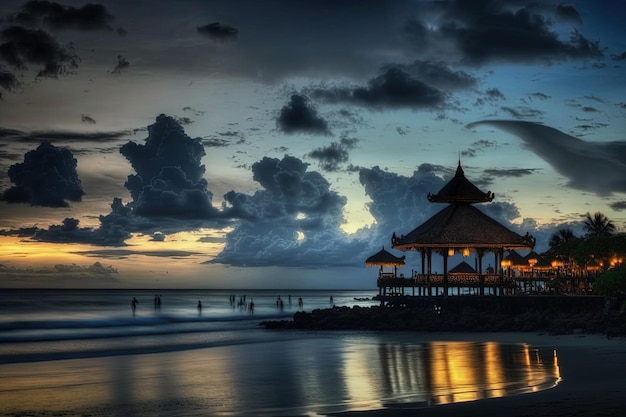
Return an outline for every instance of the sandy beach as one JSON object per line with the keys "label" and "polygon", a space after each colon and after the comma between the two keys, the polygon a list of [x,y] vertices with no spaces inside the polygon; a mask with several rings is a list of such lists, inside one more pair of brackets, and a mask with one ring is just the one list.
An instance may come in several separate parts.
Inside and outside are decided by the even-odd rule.
{"label": "sandy beach", "polygon": [[[518,331],[519,323],[541,323],[528,315],[501,316],[483,313],[471,317],[476,325],[499,323],[517,331],[475,331],[376,330],[377,325],[392,319],[370,315],[371,309],[353,306],[349,309],[360,314],[355,321],[344,308],[330,310],[334,323],[344,325],[341,330],[263,328],[263,320],[280,321],[295,315],[299,305],[286,303],[284,311],[277,307],[275,291],[248,293],[257,306],[253,314],[230,304],[228,292],[163,291],[161,308],[152,307],[153,292],[80,291],[59,293],[31,292],[3,296],[22,301],[8,304],[0,313],[0,416],[87,416],[94,417],[127,416],[143,417],[204,416],[274,417],[281,416],[479,416],[621,416],[626,406],[626,338],[584,331],[584,326],[594,315],[559,315],[549,323],[567,335],[557,335],[550,331]],[[467,317],[468,313],[432,315],[408,310],[393,317],[396,323],[414,324],[404,318],[416,316],[423,322],[432,321],[433,327],[455,324],[457,317]],[[314,309],[328,305],[329,293],[310,293],[303,294],[306,305]],[[349,305],[361,293],[332,293],[336,302]],[[133,316],[127,303],[136,295],[140,303]],[[623,319],[616,315],[610,325],[619,329]],[[206,307],[200,314],[195,306],[199,298]],[[367,323],[375,329],[354,328]]]}
{"label": "sandy beach", "polygon": [[626,407],[626,338],[616,338],[608,339],[604,336],[583,334],[554,336],[539,334],[499,333],[479,334],[473,333],[463,334],[440,334],[442,340],[493,341],[504,343],[514,343],[523,340],[535,346],[553,346],[558,352],[558,361],[562,380],[553,388],[538,392],[512,396],[436,406],[416,410],[410,405],[365,412],[349,412],[334,415],[345,416],[391,417],[410,415],[441,417],[480,416],[535,417],[582,416],[622,416]]}

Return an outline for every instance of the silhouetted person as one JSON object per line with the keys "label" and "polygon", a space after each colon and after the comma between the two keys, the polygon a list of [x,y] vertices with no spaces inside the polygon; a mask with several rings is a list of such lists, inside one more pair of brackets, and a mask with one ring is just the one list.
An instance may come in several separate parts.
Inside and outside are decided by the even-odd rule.
{"label": "silhouetted person", "polygon": [[202,309],[202,305],[201,300],[198,300],[197,308],[198,310],[199,316],[201,313]]}
{"label": "silhouetted person", "polygon": [[332,307],[334,304],[334,300],[332,295],[331,294],[329,302]]}
{"label": "silhouetted person", "polygon": [[298,302],[299,308],[302,309],[303,305],[303,301],[301,297],[299,297]]}
{"label": "silhouetted person", "polygon": [[254,310],[254,303],[252,299],[251,300],[249,306],[249,310],[250,314],[252,314]]}
{"label": "silhouetted person", "polygon": [[134,296],[131,302],[131,307],[133,314],[134,317],[136,309],[138,303],[139,303],[137,299]]}

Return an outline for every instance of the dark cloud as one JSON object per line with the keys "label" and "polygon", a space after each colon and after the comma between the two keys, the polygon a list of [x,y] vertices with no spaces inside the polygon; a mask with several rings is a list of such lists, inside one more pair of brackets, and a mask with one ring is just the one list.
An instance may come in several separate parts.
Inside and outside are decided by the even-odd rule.
{"label": "dark cloud", "polygon": [[117,226],[106,228],[101,227],[97,229],[79,227],[79,220],[72,218],[66,218],[61,225],[52,225],[45,229],[40,229],[36,231],[32,237],[33,240],[55,243],[73,243],[92,244],[100,246],[123,246],[126,239],[130,238],[130,234],[121,227]]}
{"label": "dark cloud", "polygon": [[332,142],[329,146],[317,148],[308,154],[307,156],[318,161],[320,168],[324,171],[336,171],[340,169],[341,164],[348,162],[349,158],[349,150],[353,149],[358,141],[359,139],[344,137],[338,142]]}
{"label": "dark cloud", "polygon": [[626,201],[619,201],[609,204],[609,206],[610,208],[615,211],[622,211],[626,210]]}
{"label": "dark cloud", "polygon": [[95,262],[93,265],[83,266],[75,264],[56,264],[53,269],[57,272],[65,274],[85,273],[94,274],[102,274],[106,275],[113,274],[117,274],[118,270],[111,265],[107,266],[103,265],[99,262]]}
{"label": "dark cloud", "polygon": [[616,54],[612,55],[612,59],[617,60],[626,60],[626,51],[625,51],[620,54]]}
{"label": "dark cloud", "polygon": [[536,92],[529,95],[531,98],[535,98],[541,100],[546,100],[551,98],[551,96],[545,94],[540,92]]}
{"label": "dark cloud", "polygon": [[15,74],[5,70],[1,64],[0,66],[0,87],[4,89],[5,91],[9,92],[13,92],[20,84]]}
{"label": "dark cloud", "polygon": [[34,206],[68,207],[67,201],[80,201],[84,193],[76,168],[77,162],[70,150],[66,148],[58,148],[45,140],[37,149],[27,152],[24,157],[24,162],[12,165],[8,171],[9,178],[15,185],[3,192],[2,200],[12,203],[27,203]]}
{"label": "dark cloud", "polygon": [[125,185],[130,192],[133,199],[133,213],[145,217],[208,218],[219,216],[217,210],[211,206],[212,194],[208,189],[208,182],[204,179],[205,167],[200,161],[205,154],[200,138],[193,139],[186,135],[181,125],[172,117],[160,115],[154,124],[148,127],[148,135],[144,145],[128,142],[120,148],[120,152],[129,160],[136,173],[129,175]]}
{"label": "dark cloud", "polygon": [[227,25],[222,24],[219,22],[214,22],[197,28],[198,33],[214,39],[223,40],[236,38],[238,34],[238,29]]}
{"label": "dark cloud", "polygon": [[28,26],[42,26],[54,30],[63,30],[68,29],[86,31],[104,30],[113,31],[111,24],[114,18],[103,5],[90,3],[78,8],[70,6],[65,6],[55,2],[35,0],[30,0],[23,5],[21,11],[13,17],[17,23]]}
{"label": "dark cloud", "polygon": [[538,171],[538,169],[532,169],[512,168],[510,169],[488,169],[484,170],[485,174],[495,177],[521,177],[525,176],[530,175]]}
{"label": "dark cloud", "polygon": [[225,147],[230,145],[230,142],[226,140],[218,138],[212,138],[208,139],[203,139],[202,142],[203,146],[210,147]]}
{"label": "dark cloud", "polygon": [[573,6],[569,5],[560,4],[556,6],[556,16],[560,19],[564,21],[570,21],[575,23],[582,24],[582,19],[580,14],[577,9]]}
{"label": "dark cloud", "polygon": [[55,77],[59,75],[71,73],[77,67],[80,59],[74,51],[72,45],[63,47],[45,31],[27,29],[20,26],[12,26],[1,31],[0,58],[9,65],[20,70],[26,70],[31,64],[39,67],[37,77]]}
{"label": "dark cloud", "polygon": [[495,88],[490,88],[485,91],[483,96],[478,98],[477,99],[475,105],[483,105],[488,102],[493,102],[506,99],[504,95],[499,89]]}
{"label": "dark cloud", "polygon": [[587,142],[550,127],[526,121],[493,120],[476,122],[468,125],[469,129],[482,125],[488,125],[500,128],[521,138],[528,148],[551,165],[553,169],[570,180],[569,187],[588,191],[601,195],[606,195],[615,192],[626,192],[626,141],[602,142]]}
{"label": "dark cloud", "polygon": [[96,120],[91,117],[87,115],[81,115],[81,120],[83,123],[90,124],[96,124]]}
{"label": "dark cloud", "polygon": [[115,67],[111,72],[111,74],[114,74],[119,75],[126,69],[130,66],[130,64],[123,55],[118,55],[117,58],[118,61]]}
{"label": "dark cloud", "polygon": [[597,42],[588,39],[575,29],[571,33],[568,40],[559,39],[551,15],[556,15],[572,22],[577,11],[572,6],[564,6],[549,11],[544,8],[538,8],[530,3],[526,6],[510,1],[481,0],[469,3],[455,0],[445,0],[438,2],[424,2],[422,13],[424,20],[414,20],[407,22],[403,32],[409,42],[422,50],[459,56],[461,62],[473,65],[479,65],[494,61],[517,62],[548,62],[573,59],[602,57],[602,51]]}
{"label": "dark cloud", "polygon": [[44,131],[24,132],[16,130],[13,130],[13,137],[18,140],[24,142],[39,143],[44,140],[57,143],[60,142],[93,142],[97,143],[110,142],[115,142],[129,135],[129,132],[124,131],[114,132],[74,132],[52,131]]}
{"label": "dark cloud", "polygon": [[66,264],[57,264],[52,267],[33,267],[19,268],[7,265],[0,264],[0,275],[2,275],[4,280],[9,280],[18,277],[21,284],[35,278],[41,286],[41,279],[49,278],[54,280],[55,283],[68,281],[81,284],[85,284],[85,279],[93,279],[99,282],[105,281],[118,281],[112,277],[118,273],[118,269],[110,265],[104,265],[98,261],[90,265]]}
{"label": "dark cloud", "polygon": [[515,108],[507,106],[502,106],[501,109],[517,119],[530,119],[528,118],[534,119],[543,117],[544,112],[540,110],[528,107],[522,106]]}
{"label": "dark cloud", "polygon": [[306,133],[326,135],[330,134],[328,123],[318,115],[317,111],[310,103],[309,98],[303,95],[294,94],[287,105],[283,106],[277,119],[277,126],[282,132],[290,134],[297,133]]}
{"label": "dark cloud", "polygon": [[105,258],[110,259],[125,259],[131,256],[144,256],[166,258],[182,258],[201,255],[205,255],[204,253],[178,250],[162,250],[158,251],[154,250],[149,251],[145,250],[125,249],[105,249],[86,251],[77,251],[73,253],[91,257]]}
{"label": "dark cloud", "polygon": [[394,67],[388,69],[383,73],[369,81],[367,87],[345,87],[315,88],[311,89],[311,94],[313,98],[332,103],[351,103],[373,108],[400,108],[404,107],[416,109],[421,108],[433,109],[442,106],[445,100],[445,96],[443,92],[413,77],[400,68]]}
{"label": "dark cloud", "polygon": [[[546,61],[578,58],[601,57],[602,53],[597,43],[589,40],[577,31],[573,31],[568,42],[559,40],[555,32],[551,31],[549,19],[541,15],[533,13],[524,7],[514,12],[505,9],[504,4],[502,9],[481,10],[477,8],[466,7],[457,9],[452,12],[457,21],[450,19],[441,26],[441,34],[444,38],[455,41],[462,53],[464,61],[475,64],[479,64],[493,60],[522,61],[533,61],[542,60]],[[495,2],[485,2],[490,8],[495,6]]]}
{"label": "dark cloud", "polygon": [[417,60],[412,63],[405,65],[390,65],[385,67],[386,70],[396,68],[401,70],[420,81],[433,87],[447,91],[452,90],[473,88],[477,83],[477,79],[472,75],[464,71],[455,70],[448,64],[440,60],[430,61]]}

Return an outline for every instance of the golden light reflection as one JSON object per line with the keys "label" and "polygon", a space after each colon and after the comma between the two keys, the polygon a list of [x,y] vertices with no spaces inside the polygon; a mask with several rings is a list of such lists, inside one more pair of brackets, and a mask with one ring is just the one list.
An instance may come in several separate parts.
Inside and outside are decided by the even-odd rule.
{"label": "golden light reflection", "polygon": [[388,399],[387,404],[407,401],[433,405],[469,401],[537,391],[553,387],[560,381],[560,374],[555,350],[550,360],[544,361],[539,350],[531,348],[526,345],[502,345],[491,342],[481,344],[468,342],[433,342],[422,346],[418,345],[381,349],[380,358],[385,391],[378,394]]}

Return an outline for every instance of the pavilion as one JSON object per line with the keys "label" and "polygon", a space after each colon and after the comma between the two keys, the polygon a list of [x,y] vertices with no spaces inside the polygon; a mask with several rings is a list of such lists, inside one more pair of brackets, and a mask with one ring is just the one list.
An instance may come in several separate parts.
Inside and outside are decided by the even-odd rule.
{"label": "pavilion", "polygon": [[[412,231],[399,236],[394,233],[392,237],[392,248],[401,251],[418,251],[421,257],[421,272],[414,271],[412,279],[406,280],[407,286],[413,287],[413,296],[417,288],[418,296],[449,295],[455,293],[450,289],[457,288],[456,294],[469,293],[485,294],[485,287],[494,295],[501,295],[516,292],[516,284],[505,275],[502,269],[505,252],[517,250],[533,250],[536,240],[529,234],[522,236],[510,230],[475,207],[474,204],[490,202],[494,199],[494,193],[482,191],[467,179],[459,161],[455,176],[436,194],[428,194],[427,198],[432,203],[443,203],[448,205]],[[472,253],[476,254],[476,267],[461,266],[450,272],[448,264],[449,258],[459,253],[467,258]],[[433,255],[441,256],[443,260],[443,274],[432,273]],[[483,269],[483,258],[488,254],[493,254],[493,267]],[[383,289],[383,295],[389,283],[383,278],[378,280],[378,287]]]}

